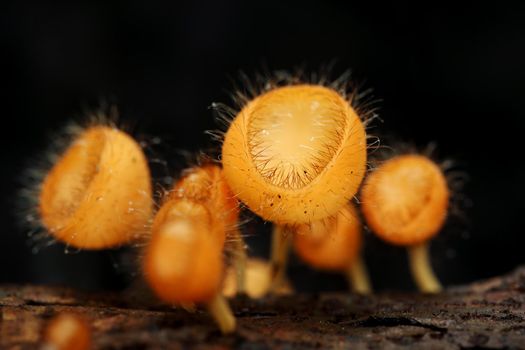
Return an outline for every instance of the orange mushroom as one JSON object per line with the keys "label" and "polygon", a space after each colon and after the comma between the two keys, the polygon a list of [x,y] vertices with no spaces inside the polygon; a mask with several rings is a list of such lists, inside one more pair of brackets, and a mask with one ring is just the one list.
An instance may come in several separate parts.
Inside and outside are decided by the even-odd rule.
{"label": "orange mushroom", "polygon": [[446,219],[449,200],[449,191],[445,177],[438,165],[426,157],[414,154],[409,154],[395,157],[387,161],[368,177],[363,188],[361,197],[363,214],[372,231],[382,239],[391,244],[408,247],[409,257],[412,274],[420,290],[429,293],[439,292],[442,288],[432,269],[429,261],[428,248],[428,241],[437,234],[442,227]]}
{"label": "orange mushroom", "polygon": [[209,208],[213,208],[217,220],[223,222],[226,229],[225,234],[222,238],[222,243],[226,245],[225,250],[231,254],[237,277],[237,293],[244,293],[245,264],[247,259],[245,242],[239,229],[239,207],[238,202],[225,181],[222,170],[219,166],[211,164],[200,166],[191,168],[184,171],[183,177],[176,183],[168,198],[186,198],[203,204]]}
{"label": "orange mushroom", "polygon": [[70,313],[61,313],[54,317],[45,328],[44,335],[44,349],[67,350],[86,350],[91,348],[91,331],[89,326],[84,318],[78,315]]}
{"label": "orange mushroom", "polygon": [[174,187],[156,215],[152,227],[152,237],[146,249],[143,265],[144,274],[151,288],[160,299],[166,303],[187,305],[194,303],[205,304],[223,333],[229,333],[235,329],[235,319],[221,291],[224,268],[223,253],[224,245],[232,226],[236,224],[236,200],[228,191],[220,175],[220,168],[210,166],[191,169]]}
{"label": "orange mushroom", "polygon": [[247,103],[237,115],[226,133],[222,149],[222,161],[225,177],[234,194],[254,212],[275,224],[271,262],[273,266],[275,280],[278,284],[282,277],[286,265],[287,245],[286,231],[292,230],[294,225],[309,223],[335,215],[355,194],[365,173],[367,144],[363,123],[347,99],[338,92],[328,87],[318,85],[300,84],[279,87],[264,93]]}
{"label": "orange mushroom", "polygon": [[38,212],[43,225],[54,238],[74,247],[88,249],[103,249],[122,245],[142,235],[152,214],[152,199],[150,174],[147,161],[141,147],[128,135],[118,129],[107,126],[99,125],[84,129],[61,156],[46,176],[40,187]]}
{"label": "orange mushroom", "polygon": [[366,267],[360,253],[362,244],[362,225],[359,219],[355,206],[349,203],[341,210],[335,218],[330,218],[312,223],[308,225],[302,225],[297,228],[293,242],[295,250],[299,257],[311,266],[318,269],[330,271],[336,271],[344,273],[351,287],[356,293],[367,294],[371,292],[371,287]]}

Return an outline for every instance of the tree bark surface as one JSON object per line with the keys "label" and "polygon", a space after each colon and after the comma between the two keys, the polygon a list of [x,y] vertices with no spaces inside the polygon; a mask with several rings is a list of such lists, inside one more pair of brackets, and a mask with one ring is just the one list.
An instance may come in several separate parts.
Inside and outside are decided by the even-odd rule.
{"label": "tree bark surface", "polygon": [[31,349],[40,347],[42,331],[49,319],[60,312],[72,312],[81,314],[91,323],[94,347],[99,349],[172,348],[226,349],[230,348],[253,349],[307,349],[311,348],[372,349],[397,349],[420,348],[443,349],[525,349],[525,266],[508,275],[450,289],[439,295],[430,296],[413,293],[383,293],[367,296],[343,293],[270,297],[254,301],[240,296],[230,302],[238,320],[238,328],[235,334],[222,336],[208,315],[202,310],[191,313],[182,309],[165,307],[135,293],[109,294],[89,294],[62,288],[5,285],[0,287],[0,349]]}

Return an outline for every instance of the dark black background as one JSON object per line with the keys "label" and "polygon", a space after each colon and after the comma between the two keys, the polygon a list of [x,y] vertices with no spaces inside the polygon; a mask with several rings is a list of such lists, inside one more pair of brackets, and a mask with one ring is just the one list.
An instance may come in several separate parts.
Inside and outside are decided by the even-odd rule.
{"label": "dark black background", "polygon": [[[355,78],[374,90],[375,97],[382,99],[380,115],[384,121],[372,131],[410,141],[423,148],[430,141],[437,141],[439,157],[455,159],[471,178],[463,190],[474,206],[465,209],[468,223],[453,218],[433,244],[433,255],[437,273],[446,284],[457,284],[506,272],[524,261],[523,227],[525,186],[523,160],[525,69],[525,7],[461,2],[460,6],[419,8],[398,0],[390,5],[328,1],[258,2],[238,1],[197,1],[190,4],[128,1],[112,3],[58,4],[16,2],[0,4],[2,108],[0,194],[0,282],[64,284],[87,289],[122,288],[132,276],[134,257],[115,252],[64,254],[64,246],[56,245],[32,255],[25,231],[17,225],[16,204],[21,174],[29,161],[47,147],[50,134],[72,120],[82,120],[86,110],[95,109],[103,99],[118,104],[122,122],[132,126],[136,135],[162,137],[163,156],[173,173],[183,165],[178,149],[194,151],[213,145],[203,131],[217,126],[208,107],[213,101],[228,102],[229,77],[237,77],[239,69],[251,74],[262,69],[292,69],[304,63],[311,71],[336,59],[335,74],[351,68]],[[374,284],[380,288],[411,288],[404,251],[383,244],[368,233],[366,251]],[[344,289],[344,281],[336,275],[315,273],[294,261],[290,271],[293,281],[303,290]],[[265,254],[269,226],[254,220],[245,226],[245,232],[258,235],[249,238],[255,254]]]}

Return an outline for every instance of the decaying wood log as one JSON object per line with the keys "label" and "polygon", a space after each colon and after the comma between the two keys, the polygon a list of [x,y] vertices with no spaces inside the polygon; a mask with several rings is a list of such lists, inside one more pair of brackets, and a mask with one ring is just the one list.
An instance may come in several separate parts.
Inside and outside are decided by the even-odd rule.
{"label": "decaying wood log", "polygon": [[66,311],[81,313],[90,320],[94,334],[93,339],[95,347],[106,349],[135,348],[180,348],[195,347],[205,349],[241,348],[252,349],[283,348],[287,349],[304,348],[396,349],[417,348],[453,349],[472,348],[525,348],[525,266],[511,274],[462,287],[451,288],[441,295],[429,296],[417,294],[379,294],[367,297],[350,294],[295,295],[284,297],[270,297],[256,301],[240,298],[233,300],[232,305],[238,319],[238,330],[234,335],[222,336],[206,313],[200,310],[192,314],[180,309],[173,309],[139,299],[130,294],[87,294],[59,288],[27,286],[0,286],[1,327],[0,348],[38,348],[43,326],[56,313]]}

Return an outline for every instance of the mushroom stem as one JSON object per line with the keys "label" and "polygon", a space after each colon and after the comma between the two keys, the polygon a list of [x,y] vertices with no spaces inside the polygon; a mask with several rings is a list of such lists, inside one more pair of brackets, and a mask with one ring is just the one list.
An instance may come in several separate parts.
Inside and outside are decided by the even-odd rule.
{"label": "mushroom stem", "polygon": [[270,261],[271,273],[271,281],[270,292],[275,293],[285,282],[285,276],[287,264],[290,241],[290,236],[283,225],[275,224],[273,229]]}
{"label": "mushroom stem", "polygon": [[410,267],[413,279],[421,292],[428,293],[438,293],[443,289],[431,266],[430,262],[428,241],[407,247]]}
{"label": "mushroom stem", "polygon": [[247,261],[246,246],[243,238],[241,233],[239,229],[234,229],[231,233],[232,238],[233,254],[233,264],[235,268],[236,275],[236,279],[237,293],[241,294],[245,293],[246,289],[246,265]]}
{"label": "mushroom stem", "polygon": [[361,294],[368,294],[372,293],[372,289],[367,268],[362,256],[358,256],[352,263],[345,272],[347,279],[349,283],[349,288],[356,293]]}
{"label": "mushroom stem", "polygon": [[218,325],[220,329],[223,334],[232,333],[235,329],[236,325],[236,321],[231,309],[227,301],[223,295],[218,292],[207,304],[207,309]]}

